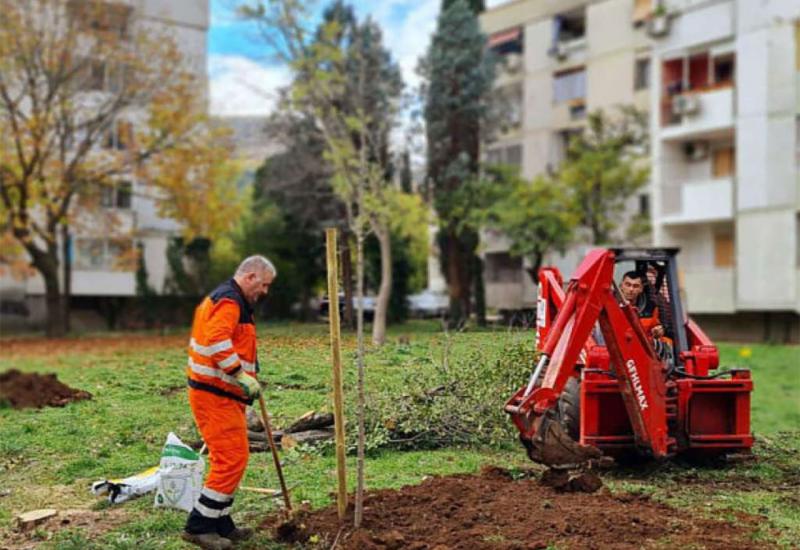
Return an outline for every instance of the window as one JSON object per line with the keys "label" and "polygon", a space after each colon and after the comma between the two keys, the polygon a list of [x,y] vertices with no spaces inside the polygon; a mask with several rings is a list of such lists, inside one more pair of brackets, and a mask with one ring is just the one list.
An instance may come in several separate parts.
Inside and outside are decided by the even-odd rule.
{"label": "window", "polygon": [[72,20],[76,22],[82,31],[89,33],[101,33],[120,38],[127,37],[132,7],[119,3],[104,2],[97,0],[71,0],[68,4],[68,11]]}
{"label": "window", "polygon": [[556,16],[553,21],[554,29],[554,43],[571,41],[580,39],[585,37],[586,27],[586,18],[584,8],[561,14]]}
{"label": "window", "polygon": [[519,168],[522,164],[522,145],[512,145],[507,147],[493,149],[486,152],[485,163],[491,165],[504,164],[514,166]]}
{"label": "window", "polygon": [[513,145],[505,149],[506,158],[505,159],[506,164],[513,165],[511,166],[521,167],[522,163],[522,149],[521,145]]}
{"label": "window", "polygon": [[714,84],[719,85],[732,85],[734,80],[735,62],[735,55],[731,53],[723,56],[715,57],[713,61],[714,80]]}
{"label": "window", "polygon": [[712,176],[715,178],[722,178],[734,176],[735,171],[735,151],[733,147],[730,146],[714,150],[713,152],[712,159]]}
{"label": "window", "polygon": [[95,238],[78,238],[73,241],[75,245],[74,268],[78,270],[101,270],[105,271],[110,270],[130,271],[135,269],[135,265],[131,266],[130,260],[133,256],[133,244],[131,240],[123,238],[117,239]]}
{"label": "window", "polygon": [[571,102],[569,107],[570,117],[573,120],[578,120],[586,117],[586,106],[584,100],[578,99],[580,100],[574,100]]}
{"label": "window", "polygon": [[502,88],[497,91],[497,99],[499,108],[502,114],[503,131],[507,131],[514,128],[518,128],[521,125],[523,116],[523,89],[521,83],[516,83]]}
{"label": "window", "polygon": [[494,165],[503,163],[502,157],[503,149],[494,149],[486,152],[485,161],[486,164]]}
{"label": "window", "polygon": [[85,239],[75,239],[75,253],[74,268],[78,270],[98,270],[103,268],[105,261],[105,254],[104,250],[105,244],[103,239]]}
{"label": "window", "polygon": [[550,157],[547,167],[548,172],[552,174],[567,157],[570,143],[573,139],[579,137],[582,133],[582,129],[570,129],[560,131],[554,134],[551,142]]}
{"label": "window", "polygon": [[634,90],[638,91],[649,88],[650,84],[650,58],[643,58],[635,60]]}
{"label": "window", "polygon": [[116,207],[120,209],[130,209],[132,200],[132,183],[129,181],[120,181],[116,187]]}
{"label": "window", "polygon": [[133,126],[131,122],[119,119],[114,121],[111,127],[107,130],[101,143],[102,147],[107,149],[124,150],[131,148],[133,144],[134,136]]}
{"label": "window", "polygon": [[735,252],[733,235],[728,233],[714,235],[714,263],[715,267],[733,267],[735,264]]}
{"label": "window", "polygon": [[129,181],[120,181],[112,185],[102,187],[101,202],[101,206],[107,208],[130,209],[132,200],[132,183]]}
{"label": "window", "polygon": [[586,92],[586,72],[585,68],[581,68],[555,74],[553,82],[554,87],[553,90],[554,102],[558,103],[575,99],[585,98]]}
{"label": "window", "polygon": [[105,89],[106,64],[98,60],[89,60],[87,68],[88,77],[84,89],[87,91],[101,91]]}
{"label": "window", "polygon": [[506,251],[501,253],[491,253],[486,255],[485,271],[486,281],[490,283],[517,283],[521,281],[522,267],[522,260],[518,257],[513,257]]}
{"label": "window", "polygon": [[650,217],[650,199],[648,194],[639,195],[639,215],[643,217]]}
{"label": "window", "polygon": [[121,65],[112,65],[106,60],[81,58],[79,62],[84,67],[79,67],[80,72],[80,76],[77,80],[82,91],[105,91],[113,93],[119,93],[125,85],[127,68]]}

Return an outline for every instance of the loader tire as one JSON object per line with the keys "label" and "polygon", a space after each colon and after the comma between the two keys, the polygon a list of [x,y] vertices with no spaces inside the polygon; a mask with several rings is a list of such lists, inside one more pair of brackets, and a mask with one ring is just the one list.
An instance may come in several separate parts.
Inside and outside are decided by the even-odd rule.
{"label": "loader tire", "polygon": [[562,427],[569,436],[577,442],[580,437],[580,382],[577,378],[571,377],[566,384],[557,403],[558,419]]}

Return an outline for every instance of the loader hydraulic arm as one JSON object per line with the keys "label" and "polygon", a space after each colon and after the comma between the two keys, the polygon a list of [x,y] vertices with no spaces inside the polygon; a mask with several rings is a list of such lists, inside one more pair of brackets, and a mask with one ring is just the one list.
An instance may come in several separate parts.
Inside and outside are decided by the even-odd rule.
{"label": "loader hydraulic arm", "polygon": [[556,404],[569,378],[577,375],[575,368],[594,327],[598,322],[611,360],[612,374],[617,379],[638,448],[657,458],[668,456],[674,443],[667,437],[665,367],[657,357],[649,338],[642,328],[635,310],[622,299],[613,279],[615,259],[614,252],[607,250],[594,250],[588,255],[570,280],[563,303],[541,346],[542,356],[527,385],[519,390],[504,407],[520,431],[524,442],[542,444],[545,430],[543,423]]}

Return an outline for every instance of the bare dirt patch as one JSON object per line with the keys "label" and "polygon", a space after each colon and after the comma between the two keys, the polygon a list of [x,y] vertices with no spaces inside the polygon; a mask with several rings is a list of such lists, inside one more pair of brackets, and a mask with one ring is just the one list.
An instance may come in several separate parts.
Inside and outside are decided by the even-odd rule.
{"label": "bare dirt patch", "polygon": [[85,509],[74,509],[62,510],[54,517],[28,531],[22,531],[15,529],[2,533],[3,537],[0,541],[0,550],[12,549],[19,550],[32,550],[39,547],[45,542],[50,540],[60,531],[67,529],[77,530],[83,533],[86,538],[91,539],[98,537],[130,520],[130,516],[122,508],[97,511]]}
{"label": "bare dirt patch", "polygon": [[48,338],[12,338],[0,340],[0,344],[5,357],[24,356],[51,356],[56,351],[61,354],[109,353],[124,351],[168,348],[181,349],[186,347],[188,340],[188,329],[186,334],[180,334],[164,335],[121,333],[117,335],[104,337]]}
{"label": "bare dirt patch", "polygon": [[15,369],[0,373],[0,403],[5,402],[15,409],[30,408],[41,408],[46,406],[57,407],[62,407],[71,402],[86,399],[91,399],[91,394],[85,391],[71,388],[58,380],[56,374],[23,373]]}
{"label": "bare dirt patch", "polygon": [[645,495],[633,494],[614,495],[606,488],[594,493],[576,492],[560,492],[529,476],[523,478],[498,468],[490,468],[475,476],[465,475],[432,478],[417,486],[370,492],[366,495],[363,528],[352,531],[352,509],[343,529],[339,523],[335,506],[301,514],[289,525],[281,524],[278,517],[267,518],[262,527],[272,529],[276,537],[285,542],[305,542],[317,540],[326,548],[338,538],[337,547],[345,549],[475,550],[488,549],[521,550],[545,548],[554,545],[560,548],[603,548],[626,549],[657,547],[700,547],[708,549],[741,549],[771,546],[763,542],[756,543],[751,539],[760,518],[742,515],[736,523],[704,518],[690,510],[682,511],[654,501]]}

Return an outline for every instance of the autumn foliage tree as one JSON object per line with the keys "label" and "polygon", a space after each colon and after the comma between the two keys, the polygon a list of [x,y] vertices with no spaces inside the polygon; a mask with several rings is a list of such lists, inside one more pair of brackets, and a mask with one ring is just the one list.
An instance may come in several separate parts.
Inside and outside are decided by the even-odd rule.
{"label": "autumn foliage tree", "polygon": [[233,167],[225,161],[229,150],[220,131],[209,127],[204,115],[205,94],[171,37],[138,20],[129,7],[92,0],[0,0],[0,230],[21,247],[32,267],[43,278],[48,314],[48,334],[59,334],[66,330],[70,273],[68,245],[72,228],[87,231],[110,222],[100,207],[102,194],[117,185],[122,177],[140,182],[137,188],[157,202],[161,215],[181,221],[187,235],[210,235],[229,224],[234,212],[221,206],[234,204],[234,190],[225,183],[231,181]]}

